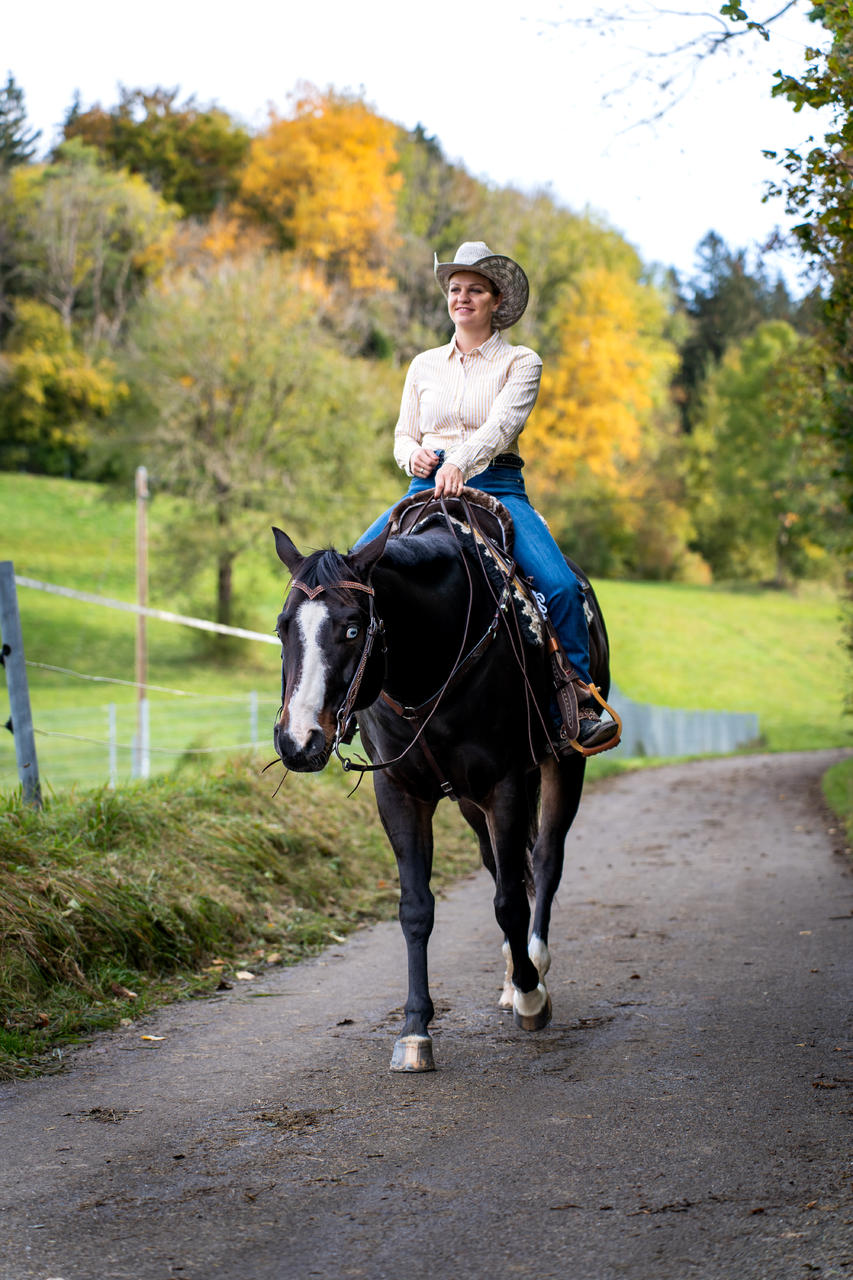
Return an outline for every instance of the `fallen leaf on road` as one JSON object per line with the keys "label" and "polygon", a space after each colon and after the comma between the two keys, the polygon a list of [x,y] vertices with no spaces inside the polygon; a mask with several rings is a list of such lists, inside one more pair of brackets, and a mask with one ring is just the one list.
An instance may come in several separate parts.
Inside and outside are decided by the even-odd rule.
{"label": "fallen leaf on road", "polygon": [[247,970],[240,970],[234,974],[235,979],[242,981],[248,981],[255,980],[256,975]]}

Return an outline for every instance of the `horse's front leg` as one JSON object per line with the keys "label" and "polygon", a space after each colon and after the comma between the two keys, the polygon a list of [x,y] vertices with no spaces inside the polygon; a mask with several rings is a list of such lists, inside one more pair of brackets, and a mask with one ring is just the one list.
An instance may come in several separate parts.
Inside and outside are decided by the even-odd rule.
{"label": "horse's front leg", "polygon": [[551,1001],[539,971],[528,951],[528,933],[530,914],[525,871],[527,839],[530,828],[529,795],[522,779],[520,787],[508,782],[496,789],[491,805],[484,809],[494,854],[496,889],[494,902],[496,918],[504,933],[508,950],[507,973],[512,975],[512,1005],[516,1023],[526,1030],[539,1030],[551,1020]]}
{"label": "horse's front leg", "polygon": [[405,1009],[405,1022],[400,1036],[395,1043],[391,1061],[391,1071],[428,1071],[434,1069],[432,1042],[428,1029],[435,1010],[429,993],[427,949],[434,922],[434,897],[430,889],[433,848],[432,818],[437,803],[417,799],[398,789],[386,775],[376,774],[375,789],[380,816],[396,857],[400,881],[399,918],[406,942],[408,962],[408,993]]}
{"label": "horse's front leg", "polygon": [[539,833],[532,854],[536,899],[529,953],[543,978],[552,964],[548,942],[553,901],[560,883],[563,868],[566,837],[578,810],[584,779],[585,759],[580,755],[559,761],[545,760],[541,770],[541,808]]}

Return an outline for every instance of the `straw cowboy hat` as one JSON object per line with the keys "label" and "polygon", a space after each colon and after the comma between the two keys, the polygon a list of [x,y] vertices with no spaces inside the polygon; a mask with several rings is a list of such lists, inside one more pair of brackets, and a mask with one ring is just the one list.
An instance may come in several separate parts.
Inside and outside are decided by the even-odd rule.
{"label": "straw cowboy hat", "polygon": [[494,327],[501,330],[510,328],[525,312],[529,295],[529,285],[525,272],[514,260],[503,255],[494,254],[484,242],[464,242],[457,251],[453,262],[440,263],[436,253],[434,269],[435,275],[446,297],[451,277],[456,272],[465,270],[475,272],[489,279],[498,289],[502,296],[501,301],[493,316]]}

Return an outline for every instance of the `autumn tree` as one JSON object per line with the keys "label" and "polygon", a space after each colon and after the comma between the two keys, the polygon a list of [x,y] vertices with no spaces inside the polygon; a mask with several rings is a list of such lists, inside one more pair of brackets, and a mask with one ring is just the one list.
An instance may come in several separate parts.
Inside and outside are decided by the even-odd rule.
{"label": "autumn tree", "polygon": [[328,281],[340,276],[354,289],[390,289],[389,256],[396,239],[396,197],[403,179],[396,170],[398,127],[373,112],[360,97],[330,91],[322,93],[307,84],[293,99],[289,116],[282,117],[272,111],[267,129],[253,140],[241,182],[239,204],[246,217],[272,230],[280,248],[293,250]]}
{"label": "autumn tree", "polygon": [[150,91],[121,87],[119,103],[107,110],[97,103],[83,111],[78,99],[70,108],[62,128],[65,140],[76,138],[98,149],[111,167],[141,175],[167,202],[180,206],[185,215],[206,217],[228,205],[238,192],[240,174],[250,146],[250,132],[215,104],[201,106],[192,96],[179,104],[179,90],[158,87]]}
{"label": "autumn tree", "polygon": [[140,176],[104,169],[95,150],[76,141],[65,144],[52,164],[17,168],[12,175],[14,202],[19,221],[18,236],[19,277],[15,292],[32,295],[56,309],[69,332],[74,324],[88,349],[117,343],[131,306],[143,291],[147,282],[163,265],[166,242],[175,222],[176,213]]}
{"label": "autumn tree", "polygon": [[245,549],[267,537],[271,523],[285,524],[295,535],[353,541],[396,488],[390,469],[376,468],[382,441],[390,439],[397,392],[363,365],[340,356],[319,327],[316,296],[304,288],[298,270],[281,255],[222,262],[206,273],[181,271],[166,278],[152,290],[135,315],[126,367],[134,398],[116,424],[112,450],[128,465],[147,464],[155,490],[183,499],[173,509],[157,559],[159,579],[177,589],[198,588],[213,574],[216,620],[230,624],[235,614],[234,566]]}
{"label": "autumn tree", "polygon": [[[676,363],[676,352],[666,336],[667,306],[663,294],[628,274],[600,267],[580,274],[571,289],[560,327],[560,351],[543,370],[539,402],[521,439],[522,451],[530,457],[531,488],[563,546],[595,573],[642,572],[648,576],[677,575],[687,529],[679,503],[674,426],[667,387]],[[654,539],[644,525],[646,519],[658,527]],[[654,555],[643,551],[644,540],[655,545]]]}
{"label": "autumn tree", "polygon": [[94,434],[127,391],[116,376],[114,365],[106,359],[92,360],[77,349],[71,335],[56,310],[34,300],[18,300],[14,322],[4,351],[0,356],[0,469],[73,476],[78,474]]}

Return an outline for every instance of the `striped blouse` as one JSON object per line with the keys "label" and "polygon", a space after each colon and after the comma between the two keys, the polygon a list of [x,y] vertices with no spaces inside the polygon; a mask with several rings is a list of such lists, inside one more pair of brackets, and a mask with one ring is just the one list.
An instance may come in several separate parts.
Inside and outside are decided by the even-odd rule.
{"label": "striped blouse", "polygon": [[445,346],[423,352],[412,361],[405,381],[399,418],[395,432],[394,457],[400,467],[411,476],[409,460],[414,449],[420,446],[431,450],[445,450],[445,461],[457,465],[466,481],[481,472],[500,452],[517,452],[515,444],[537,399],[542,363],[537,353],[525,347],[508,345],[498,331],[479,347],[463,356],[454,339]]}

